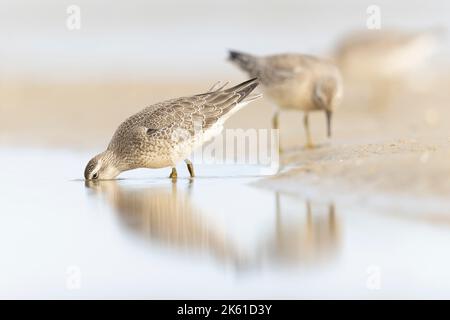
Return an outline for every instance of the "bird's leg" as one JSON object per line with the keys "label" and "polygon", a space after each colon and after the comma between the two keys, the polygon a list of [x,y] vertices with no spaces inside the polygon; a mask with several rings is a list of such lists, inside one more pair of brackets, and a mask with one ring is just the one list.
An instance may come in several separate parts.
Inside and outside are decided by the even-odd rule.
{"label": "bird's leg", "polygon": [[185,159],[185,162],[186,164],[191,177],[191,178],[195,176],[194,172],[194,168],[192,163],[189,159]]}
{"label": "bird's leg", "polygon": [[172,169],[171,173],[169,177],[170,178],[174,180],[177,179],[177,171],[175,167],[172,167]]}
{"label": "bird's leg", "polygon": [[[277,130],[279,130],[279,119],[280,113],[278,110],[274,112],[272,119],[272,129]],[[281,140],[280,138],[279,147],[279,153],[282,154],[283,152],[283,150],[281,146]]]}
{"label": "bird's leg", "polygon": [[307,140],[306,144],[306,148],[310,149],[315,147],[314,146],[311,137],[309,125],[309,114],[310,113],[306,112],[304,114],[304,124],[306,135],[306,140]]}
{"label": "bird's leg", "polygon": [[329,216],[330,234],[332,234],[334,237],[337,230],[336,223],[336,219],[335,208],[334,203],[333,203],[329,205]]}
{"label": "bird's leg", "polygon": [[272,129],[278,130],[279,128],[279,111],[275,111],[272,118]]}
{"label": "bird's leg", "polygon": [[330,138],[331,136],[331,129],[332,115],[332,111],[328,110],[324,111],[326,112],[327,126],[327,137]]}

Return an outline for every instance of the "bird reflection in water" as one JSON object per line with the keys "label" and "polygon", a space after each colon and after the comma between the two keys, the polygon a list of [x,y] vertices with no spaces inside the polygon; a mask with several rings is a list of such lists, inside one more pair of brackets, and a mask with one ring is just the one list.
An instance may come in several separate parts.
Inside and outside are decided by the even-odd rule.
{"label": "bird reflection in water", "polygon": [[[339,222],[336,215],[334,204],[322,205],[324,204],[300,201],[295,196],[287,194],[280,194],[278,191],[275,195],[275,212],[276,216],[275,227],[275,231],[266,244],[265,249],[265,259],[278,264],[291,265],[304,265],[321,263],[329,261],[336,256],[340,242]],[[305,204],[304,214],[299,204]]]}
{"label": "bird reflection in water", "polygon": [[327,213],[316,211],[317,204],[312,205],[310,201],[306,201],[306,210],[299,210],[299,203],[305,203],[294,196],[276,193],[274,223],[268,227],[268,236],[263,234],[261,244],[250,250],[239,247],[238,240],[226,236],[226,232],[193,203],[191,195],[194,183],[192,179],[188,184],[166,182],[153,185],[129,186],[115,180],[108,181],[87,181],[86,186],[97,193],[104,195],[107,201],[117,213],[122,223],[129,230],[147,239],[153,243],[158,243],[168,248],[193,253],[203,254],[214,258],[221,264],[230,266],[238,270],[246,270],[257,268],[266,262],[272,265],[294,265],[316,263],[333,256],[339,244],[339,230],[334,205],[329,205]]}
{"label": "bird reflection in water", "polygon": [[98,191],[105,195],[108,202],[118,214],[121,221],[128,229],[148,239],[153,243],[158,243],[171,248],[191,253],[208,254],[224,264],[230,264],[235,267],[241,267],[245,262],[235,246],[224,234],[221,230],[205,217],[204,213],[192,203],[190,195],[193,183],[191,179],[187,186],[180,186],[181,183],[168,183],[135,187],[123,186],[115,180],[107,181],[86,181],[86,187]]}

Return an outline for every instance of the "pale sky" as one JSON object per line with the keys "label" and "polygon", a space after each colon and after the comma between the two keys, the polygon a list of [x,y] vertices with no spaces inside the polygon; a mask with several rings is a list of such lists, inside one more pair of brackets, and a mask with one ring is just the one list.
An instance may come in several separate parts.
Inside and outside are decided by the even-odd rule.
{"label": "pale sky", "polygon": [[[3,41],[0,52],[0,67],[2,75],[23,74],[47,78],[73,78],[100,75],[110,75],[150,77],[154,75],[188,77],[230,72],[230,67],[225,61],[227,49],[231,48],[260,54],[282,52],[300,52],[316,54],[323,54],[332,49],[340,36],[351,30],[366,28],[367,8],[373,1],[350,0],[338,1],[326,0],[298,1],[240,1],[236,0],[218,1],[203,0],[185,1],[157,1],[129,0],[120,2],[84,0],[69,1],[49,0],[40,1],[9,0],[0,2],[0,36]],[[376,1],[381,10],[382,28],[390,27],[416,29],[438,26],[450,27],[450,2],[445,0],[413,1],[383,1]],[[81,11],[81,30],[69,31],[66,26],[68,15],[66,11],[69,5],[78,5]]]}

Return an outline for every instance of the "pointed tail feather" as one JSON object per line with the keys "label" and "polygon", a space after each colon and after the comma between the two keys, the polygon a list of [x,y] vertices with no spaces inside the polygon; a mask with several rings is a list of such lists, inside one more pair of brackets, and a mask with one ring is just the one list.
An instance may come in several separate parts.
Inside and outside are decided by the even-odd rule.
{"label": "pointed tail feather", "polygon": [[252,91],[259,85],[259,82],[257,78],[253,78],[249,80],[230,88],[225,90],[226,91],[231,93],[232,92],[239,94],[240,98],[238,99],[238,103],[242,101],[246,98],[251,99],[245,101],[252,101],[259,97],[253,96],[249,96]]}

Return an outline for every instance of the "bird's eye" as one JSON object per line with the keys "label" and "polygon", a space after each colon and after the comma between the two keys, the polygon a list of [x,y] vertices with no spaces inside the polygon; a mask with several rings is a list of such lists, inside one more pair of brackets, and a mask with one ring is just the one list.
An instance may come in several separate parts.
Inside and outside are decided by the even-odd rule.
{"label": "bird's eye", "polygon": [[98,172],[96,172],[92,177],[93,179],[97,179],[98,177]]}

